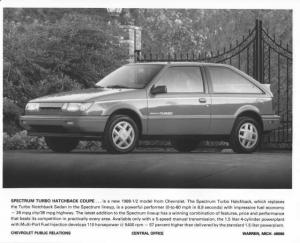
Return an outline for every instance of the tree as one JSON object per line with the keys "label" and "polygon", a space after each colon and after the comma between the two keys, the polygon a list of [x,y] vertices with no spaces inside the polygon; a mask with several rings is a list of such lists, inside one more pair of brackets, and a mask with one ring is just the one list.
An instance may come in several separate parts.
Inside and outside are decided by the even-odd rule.
{"label": "tree", "polygon": [[[4,63],[3,84],[3,96],[8,98],[9,102],[4,102],[4,117],[15,117],[8,113],[19,109],[9,109],[15,106],[23,109],[28,100],[39,96],[57,92],[75,89],[92,87],[94,83],[102,78],[108,73],[125,63],[127,58],[125,51],[121,46],[119,42],[119,34],[121,30],[118,25],[108,25],[104,17],[93,15],[88,15],[80,13],[71,13],[68,11],[55,21],[51,20],[43,15],[45,19],[35,18],[41,14],[38,10],[24,11],[17,9],[4,9],[3,54]],[[7,127],[5,122],[4,129]],[[15,123],[18,124],[17,118]]]}
{"label": "tree", "polygon": [[[48,93],[42,86],[47,85],[56,85],[58,90],[64,90],[64,81],[68,82],[67,89],[82,87],[91,87],[95,81],[99,80],[109,72],[124,63],[126,58],[125,53],[119,45],[118,34],[118,26],[106,25],[108,24],[95,16],[88,16],[80,14],[68,14],[55,23],[34,21],[28,24],[12,21],[5,20],[4,27],[4,96],[14,100],[19,106],[23,107],[27,100],[35,97],[40,94],[41,88],[45,91],[41,93]],[[52,87],[51,92],[58,91]]]}
{"label": "tree", "polygon": [[249,30],[254,27],[255,19],[260,18],[263,22],[264,26],[270,33],[274,34],[281,40],[292,45],[292,12],[289,10],[227,10],[217,9],[213,10],[195,9],[135,9],[133,10],[123,10],[131,12],[135,19],[135,24],[142,27],[142,31],[143,51],[147,53],[150,49],[154,53],[192,53],[196,53],[208,51],[223,50],[224,46],[228,48],[230,43],[234,44],[237,39],[241,40],[243,35],[247,35]]}

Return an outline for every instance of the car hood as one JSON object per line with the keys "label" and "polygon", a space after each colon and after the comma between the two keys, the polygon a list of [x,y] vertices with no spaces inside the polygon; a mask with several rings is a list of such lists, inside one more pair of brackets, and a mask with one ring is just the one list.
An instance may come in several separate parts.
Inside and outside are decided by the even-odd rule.
{"label": "car hood", "polygon": [[33,100],[30,102],[37,102],[41,103],[52,102],[88,102],[98,98],[105,97],[108,95],[116,94],[119,93],[132,92],[132,89],[118,89],[98,88],[93,88],[89,89],[74,91],[59,93],[42,97]]}

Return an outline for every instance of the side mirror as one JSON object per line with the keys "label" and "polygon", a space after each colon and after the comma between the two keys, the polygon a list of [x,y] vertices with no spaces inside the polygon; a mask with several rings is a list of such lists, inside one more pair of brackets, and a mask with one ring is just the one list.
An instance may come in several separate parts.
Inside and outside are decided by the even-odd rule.
{"label": "side mirror", "polygon": [[160,86],[152,86],[152,87],[150,91],[152,95],[160,94],[165,93],[167,93],[167,87],[164,85]]}

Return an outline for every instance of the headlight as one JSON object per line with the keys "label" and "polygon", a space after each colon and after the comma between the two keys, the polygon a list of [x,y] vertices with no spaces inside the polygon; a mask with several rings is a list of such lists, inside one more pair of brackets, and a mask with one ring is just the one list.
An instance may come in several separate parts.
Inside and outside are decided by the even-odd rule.
{"label": "headlight", "polygon": [[39,109],[39,103],[29,103],[27,104],[25,109],[28,111],[38,111]]}
{"label": "headlight", "polygon": [[88,110],[92,105],[94,103],[65,103],[62,108],[63,110],[71,112],[84,111]]}

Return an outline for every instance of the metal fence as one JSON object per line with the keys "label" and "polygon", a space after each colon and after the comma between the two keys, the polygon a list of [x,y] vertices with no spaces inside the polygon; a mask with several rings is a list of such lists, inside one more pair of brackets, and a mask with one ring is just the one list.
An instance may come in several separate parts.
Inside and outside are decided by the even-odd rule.
{"label": "metal fence", "polygon": [[193,52],[187,53],[174,54],[136,53],[136,62],[168,61],[188,61],[207,62],[224,63],[232,65],[245,72],[262,83],[269,83],[272,91],[274,95],[273,104],[275,111],[281,118],[280,127],[268,135],[264,136],[264,144],[270,146],[288,148],[292,148],[292,63],[293,59],[292,55],[292,51],[288,45],[284,45],[275,35],[271,36],[267,30],[263,28],[261,20],[256,20],[254,28],[249,30],[247,36],[243,36],[241,40],[236,42],[234,45],[230,44],[228,48],[224,48],[223,50],[211,51],[197,54]]}

